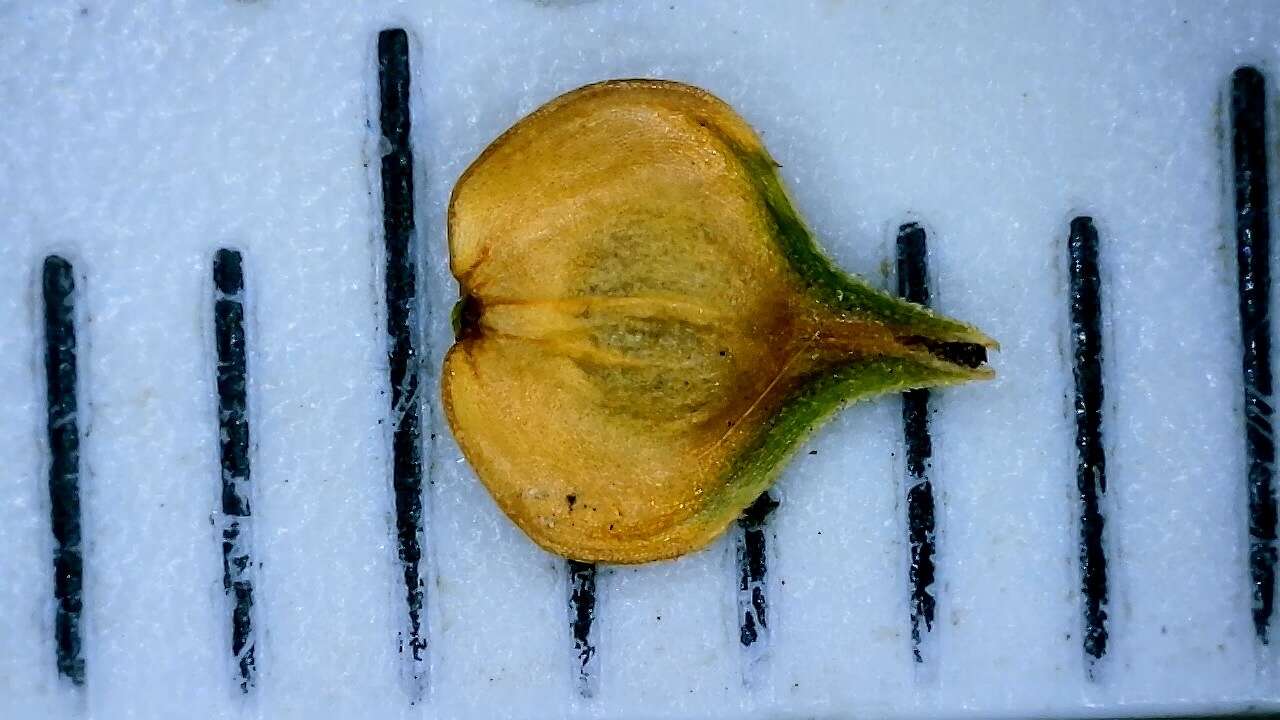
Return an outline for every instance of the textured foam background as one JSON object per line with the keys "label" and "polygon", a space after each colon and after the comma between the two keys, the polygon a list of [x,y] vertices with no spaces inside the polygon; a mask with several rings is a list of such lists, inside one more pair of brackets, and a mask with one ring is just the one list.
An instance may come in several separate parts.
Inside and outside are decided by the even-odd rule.
{"label": "textured foam background", "polygon": [[[1221,95],[1229,72],[1243,61],[1274,69],[1280,56],[1280,12],[1275,2],[1025,3],[453,0],[446,2],[0,1],[0,717],[667,717],[1102,714],[1239,708],[1280,702],[1274,656],[1255,657],[1246,581],[1234,262],[1224,202]],[[917,677],[908,648],[898,405],[894,398],[850,408],[813,440],[781,478],[771,543],[772,643],[746,692],[736,638],[731,541],[673,563],[604,571],[600,576],[600,696],[590,703],[573,697],[562,563],[534,547],[497,512],[434,414],[428,541],[431,696],[409,705],[393,638],[401,622],[388,471],[376,172],[374,35],[397,24],[412,33],[419,210],[432,359],[445,350],[454,285],[446,272],[442,214],[455,177],[496,134],[555,94],[604,77],[660,76],[701,84],[733,104],[765,137],[802,212],[839,264],[883,284],[896,224],[913,217],[929,227],[936,305],[1001,339],[997,381],[938,394],[934,419],[939,507],[940,617],[930,669]],[[1096,683],[1085,682],[1079,635],[1066,304],[1065,222],[1080,211],[1099,219],[1106,312],[1113,646]],[[76,693],[54,674],[37,275],[41,257],[65,252],[81,273],[87,686]],[[260,685],[247,703],[233,692],[215,527],[218,483],[209,266],[214,248],[229,244],[245,251],[250,323]]]}

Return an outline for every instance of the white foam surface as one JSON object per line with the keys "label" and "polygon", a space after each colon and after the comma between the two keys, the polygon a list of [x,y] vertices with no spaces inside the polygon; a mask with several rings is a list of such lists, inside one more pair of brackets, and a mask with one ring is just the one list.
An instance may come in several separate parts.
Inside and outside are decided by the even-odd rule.
{"label": "white foam surface", "polygon": [[[447,0],[442,2],[0,1],[0,610],[0,718],[605,717],[1092,716],[1280,707],[1273,657],[1257,654],[1248,609],[1235,269],[1222,170],[1222,92],[1232,68],[1249,61],[1274,70],[1280,57],[1280,14],[1271,0],[1226,3],[955,3]],[[477,485],[432,402],[426,552],[429,655],[426,696],[414,705],[395,640],[404,623],[388,471],[374,72],[374,37],[394,25],[413,36],[414,128],[431,396],[456,291],[446,269],[444,209],[455,178],[496,134],[556,94],[605,77],[659,76],[700,84],[733,104],[766,139],[802,213],[839,264],[886,286],[896,224],[914,218],[928,226],[935,304],[1000,339],[995,382],[936,394],[934,482],[938,498],[939,619],[923,674],[910,661],[899,403],[892,398],[851,408],[808,443],[782,476],[769,532],[772,635],[746,689],[738,646],[731,539],[675,562],[599,574],[599,693],[588,701],[574,696],[563,563],[525,540]],[[87,687],[76,691],[55,676],[38,274],[43,256],[63,252],[76,264],[80,311]],[[1080,635],[1065,259],[1067,220],[1080,212],[1098,219],[1105,310],[1111,645],[1093,683],[1085,677]],[[215,248],[244,250],[248,290],[259,682],[248,701],[234,691],[217,535],[218,477],[209,270]]]}

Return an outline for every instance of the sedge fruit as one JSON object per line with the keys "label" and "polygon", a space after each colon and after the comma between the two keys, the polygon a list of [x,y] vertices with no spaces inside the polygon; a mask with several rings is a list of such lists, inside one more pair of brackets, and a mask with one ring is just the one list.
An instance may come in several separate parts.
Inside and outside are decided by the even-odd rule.
{"label": "sedge fruit", "polygon": [[591,85],[559,97],[523,119],[490,145],[458,180],[448,210],[449,259],[461,293],[454,313],[456,342],[446,355],[442,375],[443,407],[461,450],[498,505],[535,543],[556,554],[582,561],[637,563],[679,556],[709,544],[767,488],[800,442],[844,404],[894,391],[949,385],[990,377],[985,351],[996,343],[975,328],[891,296],[836,268],[818,247],[781,186],[776,164],[748,124],[728,105],[701,89],[665,80],[620,80]]}

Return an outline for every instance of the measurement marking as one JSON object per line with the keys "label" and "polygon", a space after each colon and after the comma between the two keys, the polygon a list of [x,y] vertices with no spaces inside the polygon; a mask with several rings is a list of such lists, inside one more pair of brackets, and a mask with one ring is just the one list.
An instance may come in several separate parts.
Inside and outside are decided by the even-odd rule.
{"label": "measurement marking", "polygon": [[44,260],[42,282],[44,310],[48,442],[51,458],[48,480],[51,503],[51,525],[55,543],[53,557],[55,612],[55,645],[57,671],[76,685],[84,685],[86,672],[85,661],[82,656],[81,615],[83,604],[83,564],[80,491],[80,438],[78,426],[76,331],[74,318],[75,286],[72,264],[59,256],[49,256]]}
{"label": "measurement marking", "polygon": [[216,367],[220,435],[223,578],[224,593],[232,600],[231,625],[231,649],[238,673],[240,690],[246,693],[255,685],[255,644],[253,630],[253,576],[251,554],[250,430],[247,412],[247,373],[243,299],[244,279],[241,253],[221,248],[214,256],[213,273],[215,290],[214,316],[217,363]]}
{"label": "measurement marking", "polygon": [[595,694],[597,683],[597,652],[594,637],[594,623],[596,608],[597,568],[595,564],[569,560],[567,564],[569,600],[569,622],[573,646],[573,658],[576,689],[582,698],[592,698]]}
{"label": "measurement marking", "polygon": [[413,160],[411,142],[409,40],[404,29],[391,29],[380,32],[378,39],[380,126],[385,148],[381,161],[381,177],[385,255],[385,281],[393,461],[392,466],[399,560],[402,566],[408,616],[407,637],[401,640],[400,651],[410,656],[414,686],[420,688],[425,679],[428,642],[425,623],[425,586],[420,567],[423,556],[423,465],[420,361],[417,331],[419,316],[416,269],[418,253],[414,215]]}
{"label": "measurement marking", "polygon": [[742,648],[756,651],[756,655],[767,643],[769,625],[767,592],[767,548],[766,535],[767,517],[780,505],[767,490],[749,506],[738,520],[739,529],[736,552],[739,577],[737,600],[740,633],[739,637]]}
{"label": "measurement marking", "polygon": [[1274,484],[1275,442],[1272,421],[1274,411],[1271,360],[1272,331],[1270,321],[1270,208],[1267,157],[1266,108],[1267,102],[1265,77],[1254,67],[1241,67],[1233,73],[1231,88],[1231,139],[1238,280],[1238,301],[1242,338],[1242,363],[1244,398],[1244,427],[1249,518],[1249,563],[1252,586],[1252,615],[1256,636],[1264,646],[1269,640],[1269,625],[1274,611],[1277,552],[1276,543],[1277,511]]}
{"label": "measurement marking", "polygon": [[[930,476],[932,445],[929,424],[929,391],[925,389],[905,391],[902,401],[906,469],[905,486],[910,562],[908,574],[910,599],[909,606],[913,658],[918,663],[923,663],[922,640],[932,629],[936,608],[936,600],[931,589],[935,580],[935,501]],[[930,293],[927,275],[926,231],[915,222],[901,225],[897,237],[897,292],[903,299],[922,305],[930,305]]]}
{"label": "measurement marking", "polygon": [[1102,370],[1101,305],[1098,263],[1098,234],[1091,217],[1077,217],[1071,221],[1068,242],[1071,343],[1075,389],[1074,396],[1075,434],[1077,454],[1077,487],[1080,500],[1080,560],[1083,601],[1083,648],[1088,660],[1088,673],[1092,679],[1096,662],[1106,653],[1108,639],[1107,614],[1108,592],[1107,563],[1103,542],[1105,520],[1099,503],[1106,492],[1105,452],[1103,443],[1102,410],[1104,399]]}

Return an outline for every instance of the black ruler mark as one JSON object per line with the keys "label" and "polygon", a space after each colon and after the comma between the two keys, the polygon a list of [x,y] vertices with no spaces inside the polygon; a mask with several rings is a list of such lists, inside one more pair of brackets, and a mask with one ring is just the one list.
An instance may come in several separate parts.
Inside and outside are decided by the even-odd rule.
{"label": "black ruler mark", "polygon": [[380,103],[380,128],[384,143],[381,170],[385,256],[385,285],[392,436],[392,466],[399,560],[402,566],[408,617],[407,637],[401,641],[401,652],[411,656],[415,683],[423,681],[428,643],[425,619],[425,585],[421,575],[424,541],[422,415],[420,392],[421,379],[418,340],[419,310],[416,269],[418,252],[414,214],[413,160],[411,142],[409,40],[404,29],[388,29],[378,34],[378,56]]}
{"label": "black ruler mark", "polygon": [[240,691],[247,692],[255,683],[255,644],[252,624],[254,597],[251,551],[250,432],[247,410],[247,377],[243,266],[241,253],[228,249],[220,249],[215,255],[213,264],[215,341],[217,358],[216,371],[220,436],[223,579],[224,592],[231,600],[231,651],[237,668]]}
{"label": "black ruler mark", "polygon": [[1083,598],[1083,649],[1089,661],[1089,673],[1092,678],[1094,663],[1106,653],[1108,637],[1108,589],[1107,560],[1103,543],[1105,520],[1100,504],[1106,492],[1106,461],[1103,441],[1102,412],[1104,397],[1102,369],[1101,288],[1098,266],[1098,234],[1091,217],[1076,217],[1071,221],[1068,241],[1071,348],[1075,386],[1074,397],[1075,436],[1077,455],[1077,487],[1080,503],[1080,549],[1081,587]]}
{"label": "black ruler mark", "polygon": [[769,625],[767,587],[767,518],[779,504],[767,490],[746,509],[738,521],[739,530],[736,553],[739,576],[737,600],[740,644],[747,649],[751,649],[758,644],[763,645],[767,638]]}
{"label": "black ruler mark", "polygon": [[82,653],[81,616],[83,605],[83,564],[80,490],[80,444],[77,391],[77,346],[75,322],[75,284],[72,265],[60,256],[49,256],[44,261],[42,279],[44,310],[46,380],[47,384],[47,424],[50,459],[48,482],[51,501],[51,523],[55,544],[53,557],[55,612],[55,645],[57,670],[77,686],[85,683],[86,668]]}
{"label": "black ruler mark", "polygon": [[575,675],[575,685],[580,696],[587,698],[593,697],[597,686],[597,652],[594,629],[597,601],[597,568],[595,564],[569,560],[567,564],[569,600],[569,622],[573,647],[573,668]]}
{"label": "black ruler mark", "polygon": [[1272,333],[1270,317],[1270,207],[1267,157],[1266,106],[1267,102],[1265,77],[1254,67],[1239,67],[1232,76],[1230,99],[1235,231],[1238,269],[1238,301],[1243,345],[1242,360],[1244,399],[1244,421],[1249,519],[1249,563],[1252,586],[1252,615],[1256,634],[1261,643],[1267,645],[1275,598],[1277,508],[1274,490],[1274,468],[1276,453],[1272,417],[1274,413],[1271,359]]}
{"label": "black ruler mark", "polygon": [[[932,445],[929,424],[929,390],[921,389],[904,392],[902,400],[906,470],[906,503],[910,562],[908,575],[909,585],[909,610],[913,656],[916,662],[924,662],[921,646],[923,637],[932,630],[936,609],[936,600],[932,590],[935,579],[935,500],[929,471],[932,457]],[[908,301],[927,306],[930,302],[927,268],[926,231],[917,223],[907,223],[899,228],[896,245],[898,294]]]}

